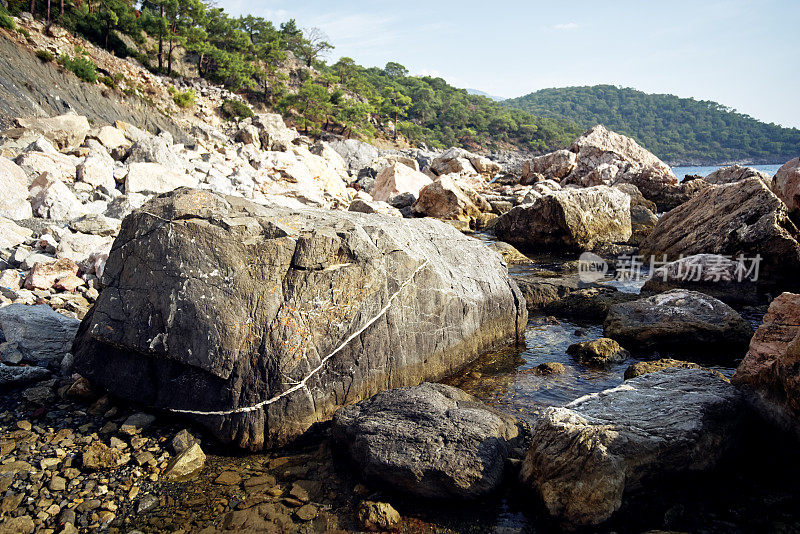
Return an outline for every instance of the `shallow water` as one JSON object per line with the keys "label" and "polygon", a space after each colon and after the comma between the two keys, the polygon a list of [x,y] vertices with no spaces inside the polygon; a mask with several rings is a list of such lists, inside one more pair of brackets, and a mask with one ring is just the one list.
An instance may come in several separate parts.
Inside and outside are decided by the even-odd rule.
{"label": "shallow water", "polygon": [[[721,167],[722,166],[689,166],[687,167],[672,167],[673,172],[679,179],[683,179],[687,175],[696,175],[704,177],[707,176]],[[773,177],[782,164],[772,164],[770,165],[748,165],[748,166],[764,172]]]}

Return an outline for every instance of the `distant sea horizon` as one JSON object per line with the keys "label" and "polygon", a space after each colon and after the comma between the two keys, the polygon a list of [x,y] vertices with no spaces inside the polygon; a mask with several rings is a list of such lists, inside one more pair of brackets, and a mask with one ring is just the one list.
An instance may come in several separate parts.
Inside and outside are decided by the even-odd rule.
{"label": "distant sea horizon", "polygon": [[[685,175],[696,175],[704,177],[707,176],[718,169],[729,165],[717,165],[715,166],[673,166],[672,169],[675,175],[682,180]],[[771,165],[745,165],[764,172],[773,177],[782,164],[773,164]]]}

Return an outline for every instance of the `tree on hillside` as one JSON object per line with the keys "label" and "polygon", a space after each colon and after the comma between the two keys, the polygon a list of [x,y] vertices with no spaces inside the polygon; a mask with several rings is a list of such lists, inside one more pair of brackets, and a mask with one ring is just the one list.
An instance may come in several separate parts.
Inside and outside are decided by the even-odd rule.
{"label": "tree on hillside", "polygon": [[304,60],[307,67],[312,67],[315,61],[327,54],[326,53],[334,48],[327,40],[327,36],[318,28],[311,28],[303,31],[303,37],[296,43],[298,57]]}
{"label": "tree on hillside", "polygon": [[388,62],[384,68],[384,73],[388,76],[394,78],[400,78],[408,76],[409,71],[402,65],[398,63],[394,62]]}

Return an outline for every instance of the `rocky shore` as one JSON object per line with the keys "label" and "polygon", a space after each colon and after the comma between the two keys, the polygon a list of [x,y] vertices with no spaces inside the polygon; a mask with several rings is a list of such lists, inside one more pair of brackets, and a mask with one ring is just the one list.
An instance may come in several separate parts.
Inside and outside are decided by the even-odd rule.
{"label": "rocky shore", "polygon": [[[666,164],[626,137],[597,125],[560,151],[521,161],[506,154],[494,159],[458,148],[381,150],[356,139],[313,140],[286,126],[280,115],[262,114],[243,120],[167,124],[153,132],[119,120],[106,124],[75,114],[18,118],[0,137],[0,505],[0,532],[278,532],[391,531],[418,532],[523,531],[534,529],[699,530],[798,528],[800,492],[782,485],[793,471],[775,472],[800,435],[797,361],[800,159],[789,160],[773,178],[737,165],[682,184]],[[745,488],[753,486],[739,504],[744,511],[768,495],[771,516],[749,519],[726,510],[712,495],[690,503],[685,495]],[[760,476],[750,469],[729,471],[761,447],[775,447]],[[682,485],[699,488],[680,496]]]}

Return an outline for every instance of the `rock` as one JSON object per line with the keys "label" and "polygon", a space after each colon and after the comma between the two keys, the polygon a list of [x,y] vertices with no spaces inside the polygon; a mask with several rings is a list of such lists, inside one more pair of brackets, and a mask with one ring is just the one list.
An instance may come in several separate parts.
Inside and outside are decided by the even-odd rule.
{"label": "rock", "polygon": [[135,163],[149,163],[158,164],[167,169],[172,173],[181,174],[185,171],[185,164],[183,159],[173,148],[171,140],[160,136],[154,137],[146,137],[135,142],[131,148],[126,163],[132,166]]}
{"label": "rock", "polygon": [[0,531],[4,534],[31,534],[36,530],[36,525],[33,519],[27,515],[12,517],[6,517],[0,527]]}
{"label": "rock", "polygon": [[599,338],[599,339],[577,343],[569,346],[566,353],[572,356],[582,364],[590,366],[604,366],[613,363],[618,363],[623,362],[630,356],[629,352],[621,347],[617,342],[612,339],[606,338]]}
{"label": "rock", "polygon": [[775,193],[786,205],[790,212],[796,215],[800,210],[800,157],[791,160],[783,165],[776,173],[772,183],[772,189]]}
{"label": "rock", "polygon": [[200,442],[187,430],[182,428],[173,438],[171,442],[171,446],[174,453],[178,455],[188,449],[193,445]]}
{"label": "rock", "polygon": [[489,244],[488,248],[496,252],[501,255],[508,265],[517,265],[532,264],[533,262],[527,257],[510,244],[500,241]]}
{"label": "rock", "polygon": [[728,381],[726,377],[717,371],[703,367],[695,363],[667,358],[650,361],[646,361],[638,362],[629,366],[624,373],[624,378],[627,380],[650,373],[661,371],[670,368],[693,369],[703,369],[712,372],[719,378]]}
{"label": "rock", "polygon": [[83,206],[75,195],[62,181],[51,178],[48,174],[43,174],[33,182],[30,189],[31,199],[31,204],[34,214],[38,217],[60,221],[72,219],[83,214]]}
{"label": "rock", "polygon": [[514,245],[532,248],[546,248],[555,247],[563,249],[588,250],[605,243],[626,242],[631,236],[630,196],[618,190],[604,185],[582,189],[569,189],[553,192],[538,199],[534,203],[517,206],[507,213],[499,217],[494,227],[497,237]]}
{"label": "rock", "polygon": [[113,241],[113,237],[69,232],[62,236],[57,249],[57,256],[60,258],[69,258],[82,266],[82,270],[88,273],[95,272],[95,266],[91,256],[103,255],[107,256],[111,248]]}
{"label": "rock", "polygon": [[127,147],[131,145],[130,141],[126,137],[123,131],[113,126],[106,125],[91,133],[89,137],[96,139],[105,147],[109,150],[121,147]]}
{"label": "rock", "polygon": [[238,131],[235,136],[235,140],[247,145],[252,145],[256,147],[256,149],[261,149],[260,130],[251,124],[247,124]]}
{"label": "rock", "polygon": [[13,220],[0,216],[0,249],[9,249],[14,248],[27,240],[33,235],[33,231],[27,228],[17,225]]}
{"label": "rock", "polygon": [[95,471],[115,469],[127,463],[130,459],[130,455],[123,453],[119,450],[108,446],[99,441],[94,441],[83,451],[82,458],[82,464],[84,469]]}
{"label": "rock", "polygon": [[0,327],[8,343],[16,344],[16,348],[22,355],[24,359],[33,362],[42,361],[60,363],[69,351],[79,325],[78,321],[55,312],[47,305],[28,306],[23,304],[12,304],[0,309]]}
{"label": "rock", "polygon": [[562,364],[558,362],[546,362],[539,365],[529,370],[534,374],[542,376],[557,375],[562,374],[566,372],[566,367]]}
{"label": "rock", "polygon": [[390,390],[340,410],[335,414],[332,432],[335,440],[343,448],[357,470],[367,479],[420,497],[431,498],[475,498],[492,492],[501,483],[505,461],[520,435],[520,429],[513,417],[483,405],[475,398],[456,388],[439,384],[424,383],[419,386]]}
{"label": "rock", "polygon": [[223,471],[213,482],[220,485],[225,485],[230,486],[239,485],[242,481],[241,477],[238,473],[231,471]]}
{"label": "rock", "polygon": [[598,524],[608,519],[622,504],[623,496],[657,484],[664,478],[711,470],[725,457],[738,441],[742,412],[740,395],[734,387],[707,371],[687,369],[668,369],[629,380],[616,388],[585,396],[562,407],[547,408],[532,427],[532,445],[523,462],[521,479],[537,491],[551,514],[572,527]]}
{"label": "rock", "polygon": [[20,155],[15,161],[17,165],[24,170],[28,178],[28,182],[32,182],[42,174],[47,173],[51,178],[59,180],[66,183],[72,183],[76,180],[78,159],[71,156],[65,155],[57,152],[53,154],[49,153],[31,152]]}
{"label": "rock", "polygon": [[77,264],[71,260],[65,258],[45,263],[41,262],[37,262],[28,274],[25,280],[25,287],[28,289],[50,289],[59,280],[69,275],[75,276],[78,272],[79,268]]}
{"label": "rock", "polygon": [[0,386],[4,387],[38,381],[48,377],[51,373],[46,369],[41,367],[31,366],[11,366],[0,363]]}
{"label": "rock", "polygon": [[749,269],[754,266],[753,259],[760,255],[758,275],[760,284],[770,283],[780,286],[793,287],[798,285],[797,273],[800,269],[800,245],[797,241],[798,231],[789,218],[786,206],[757,178],[750,178],[736,183],[713,187],[662,216],[654,229],[640,245],[640,254],[646,258],[654,256],[660,260],[665,256],[670,260],[698,254],[713,254],[727,256],[737,259],[741,254],[746,261]]}
{"label": "rock", "polygon": [[199,473],[203,468],[205,463],[206,457],[199,444],[195,443],[171,461],[164,473],[166,481],[182,481],[190,479]]}
{"label": "rock", "polygon": [[723,351],[727,349],[738,349],[747,345],[753,333],[751,325],[734,310],[719,300],[701,293],[679,289],[629,302],[617,304],[611,307],[604,323],[604,336],[617,340],[628,346],[646,349],[707,350]]}
{"label": "rock", "polygon": [[577,157],[575,153],[568,150],[560,150],[525,161],[523,165],[520,184],[530,184],[540,182],[537,175],[541,175],[546,179],[560,180],[566,177],[574,170],[577,165]]}
{"label": "rock", "polygon": [[330,143],[331,147],[343,158],[347,165],[350,173],[355,175],[362,169],[370,165],[371,162],[379,156],[378,150],[368,143],[354,139],[346,139],[344,140],[337,140]]}
{"label": "rock", "polygon": [[95,188],[103,187],[108,190],[113,190],[116,185],[114,177],[114,160],[105,151],[97,150],[92,150],[82,163],[77,166],[77,179],[90,185]]}
{"label": "rock", "polygon": [[[233,412],[220,416],[190,415],[221,440],[256,449],[289,441],[317,421],[327,420],[340,405],[352,403],[387,388],[412,384],[448,375],[486,351],[521,339],[527,316],[521,296],[499,256],[439,221],[378,217],[348,212],[261,206],[237,197],[222,197],[211,192],[182,189],[156,198],[125,219],[103,273],[104,288],[92,312],[86,317],[75,345],[75,371],[117,395],[159,409]],[[249,412],[235,410],[260,405]]]}
{"label": "rock", "polygon": [[382,170],[376,177],[374,186],[371,190],[371,194],[375,200],[384,201],[388,201],[392,198],[404,193],[409,193],[418,198],[421,189],[431,184],[432,180],[426,175],[413,169],[402,163],[393,163]]}
{"label": "rock", "polygon": [[316,518],[319,512],[318,508],[312,504],[305,504],[297,509],[295,512],[295,516],[301,521],[305,522],[310,521]]}
{"label": "rock", "polygon": [[755,177],[760,179],[769,187],[772,182],[772,177],[765,173],[750,167],[744,167],[736,164],[734,165],[720,168],[714,171],[703,179],[708,183],[714,185],[720,185],[733,183]]}
{"label": "rock", "polygon": [[725,256],[710,254],[699,254],[682,258],[655,269],[643,287],[644,291],[662,292],[680,288],[704,293],[729,304],[758,304],[760,300],[756,283],[746,276],[746,266]]}
{"label": "rock", "polygon": [[362,213],[378,213],[395,217],[402,217],[402,215],[398,209],[385,202],[377,201],[369,201],[357,198],[351,202],[348,211]]}
{"label": "rock", "polygon": [[143,429],[151,425],[156,420],[155,416],[139,412],[141,413],[136,413],[128,417],[120,427],[120,432],[130,435],[134,435],[138,433]]}
{"label": "rock", "polygon": [[411,206],[414,214],[446,220],[474,221],[480,217],[481,211],[458,185],[448,176],[443,176],[420,190],[418,200]]}
{"label": "rock", "polygon": [[162,193],[171,191],[180,187],[196,187],[198,183],[198,179],[183,172],[179,172],[166,167],[158,163],[140,162],[130,164],[125,181],[125,191],[127,194],[144,192],[155,193]]}
{"label": "rock", "polygon": [[28,198],[28,181],[24,170],[7,158],[0,156],[0,191],[4,191],[0,199],[0,217],[16,220],[29,219],[32,215],[32,210]]}
{"label": "rock", "polygon": [[751,341],[749,350],[732,377],[731,382],[747,391],[752,402],[764,418],[800,437],[800,382],[797,363],[800,359],[800,295],[786,292],[774,299]]}
{"label": "rock", "polygon": [[291,149],[293,143],[299,136],[297,132],[293,129],[286,127],[282,117],[278,114],[257,114],[253,119],[253,124],[260,129],[260,139],[262,149],[274,151],[286,151]]}
{"label": "rock", "polygon": [[45,137],[52,142],[60,149],[67,149],[80,146],[84,141],[90,130],[90,126],[86,117],[74,115],[60,115],[62,116],[38,118],[16,119],[19,126],[26,129],[31,130]]}
{"label": "rock", "polygon": [[373,532],[378,532],[395,531],[399,529],[401,521],[401,516],[390,504],[381,502],[369,501],[362,501],[359,506],[356,514],[361,528],[366,531]]}
{"label": "rock", "polygon": [[437,175],[457,174],[470,175],[474,175],[479,174],[470,161],[470,156],[475,156],[464,149],[454,147],[449,149],[433,160],[430,165],[430,169]]}
{"label": "rock", "polygon": [[293,147],[285,152],[265,152],[260,168],[253,178],[258,192],[265,195],[279,195],[285,197],[295,198],[308,205],[326,207],[330,205],[332,200],[348,204],[351,198],[345,187],[347,176],[343,163],[340,159],[341,168],[332,162],[312,153],[304,147]]}
{"label": "rock", "polygon": [[69,228],[78,233],[94,235],[104,237],[113,236],[117,234],[122,221],[114,218],[107,217],[101,214],[89,214],[70,221]]}

